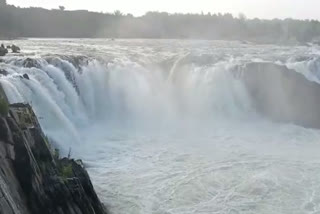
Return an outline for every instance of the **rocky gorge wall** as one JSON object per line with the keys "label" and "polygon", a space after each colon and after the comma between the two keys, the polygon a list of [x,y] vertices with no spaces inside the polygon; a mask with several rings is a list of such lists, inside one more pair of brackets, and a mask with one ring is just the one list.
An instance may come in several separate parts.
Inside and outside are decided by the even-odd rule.
{"label": "rocky gorge wall", "polygon": [[[52,148],[48,142],[30,105],[26,104],[14,104],[9,106],[8,114],[0,116],[0,214],[102,214],[106,214],[106,210],[98,198],[93,187],[88,174],[84,168],[80,160],[77,161],[66,158],[60,159],[58,151]],[[3,100],[5,96],[1,88],[0,96]]]}
{"label": "rocky gorge wall", "polygon": [[244,83],[249,93],[256,110],[262,115],[272,120],[287,123],[291,123],[308,128],[313,128],[320,129],[320,113],[319,109],[320,103],[320,84],[311,81],[301,74],[284,66],[271,63],[250,63],[240,69],[241,73],[237,72],[241,79]]}

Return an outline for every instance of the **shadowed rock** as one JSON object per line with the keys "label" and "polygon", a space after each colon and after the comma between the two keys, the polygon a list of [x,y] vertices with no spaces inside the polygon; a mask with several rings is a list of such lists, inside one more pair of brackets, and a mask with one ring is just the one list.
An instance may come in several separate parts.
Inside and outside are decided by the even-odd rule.
{"label": "shadowed rock", "polygon": [[6,48],[2,47],[0,47],[0,56],[5,56],[8,52],[8,50]]}
{"label": "shadowed rock", "polygon": [[36,59],[28,58],[23,61],[23,66],[27,68],[31,68],[35,67],[36,68],[40,68],[41,66],[41,65]]}
{"label": "shadowed rock", "polygon": [[23,104],[15,104],[10,106],[10,116],[6,117],[0,117],[0,213],[9,214],[105,214],[106,212],[103,205],[99,200],[94,190],[89,177],[81,162],[72,160],[66,158],[60,159],[57,155],[53,155],[52,149],[43,133],[31,106]]}
{"label": "shadowed rock", "polygon": [[249,63],[242,71],[241,76],[252,98],[254,104],[258,112],[276,121],[287,122],[311,128],[320,128],[320,85],[317,83],[309,81],[301,74],[289,69],[284,66],[277,65],[270,63]]}
{"label": "shadowed rock", "polygon": [[12,53],[20,53],[20,49],[21,51],[20,47],[16,46],[17,45],[12,45],[11,47]]}
{"label": "shadowed rock", "polygon": [[27,75],[29,74],[23,74],[23,78],[30,80],[29,76]]}

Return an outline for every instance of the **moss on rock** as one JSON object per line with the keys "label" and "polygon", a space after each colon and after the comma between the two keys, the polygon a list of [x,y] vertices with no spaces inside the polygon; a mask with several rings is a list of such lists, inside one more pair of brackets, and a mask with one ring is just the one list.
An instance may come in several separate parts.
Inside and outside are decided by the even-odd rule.
{"label": "moss on rock", "polygon": [[9,109],[9,105],[5,99],[1,98],[0,99],[0,115],[4,117],[8,115]]}

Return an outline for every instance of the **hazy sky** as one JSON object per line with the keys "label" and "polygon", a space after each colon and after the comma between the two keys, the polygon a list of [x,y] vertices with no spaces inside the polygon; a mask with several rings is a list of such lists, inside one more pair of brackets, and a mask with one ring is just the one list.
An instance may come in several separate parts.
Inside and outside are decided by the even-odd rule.
{"label": "hazy sky", "polygon": [[251,18],[255,17],[264,18],[287,18],[287,17],[303,19],[320,19],[320,0],[7,0],[8,3],[23,7],[36,6],[48,8],[56,8],[60,5],[65,6],[67,10],[84,9],[102,12],[112,12],[115,10],[119,10],[125,13],[130,13],[134,15],[141,15],[148,11],[166,11],[171,13],[175,12],[190,13],[188,12],[199,13],[202,11],[205,13],[209,12],[213,13],[220,12],[224,13],[227,12],[237,15],[241,12]]}

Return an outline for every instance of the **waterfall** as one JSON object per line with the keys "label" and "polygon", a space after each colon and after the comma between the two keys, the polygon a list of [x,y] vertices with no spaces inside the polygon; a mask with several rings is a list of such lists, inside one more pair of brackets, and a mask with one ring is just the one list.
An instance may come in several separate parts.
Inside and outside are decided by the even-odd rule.
{"label": "waterfall", "polygon": [[[228,61],[218,63],[214,65],[202,67],[191,64],[180,63],[188,55],[183,55],[177,59],[169,73],[169,80],[174,76],[175,81],[168,81],[167,72],[159,69],[153,70],[137,63],[127,60],[114,60],[110,62],[99,61],[94,59],[82,65],[75,65],[63,57],[50,57],[39,59],[10,59],[7,64],[8,75],[0,78],[1,83],[11,103],[26,102],[32,105],[48,137],[56,142],[67,142],[80,143],[79,134],[85,128],[94,124],[117,124],[123,126],[167,128],[171,125],[178,126],[189,124],[196,126],[202,123],[208,123],[227,118],[242,118],[254,111],[251,106],[250,99],[241,81],[235,78],[230,71],[231,67]],[[26,61],[37,66],[25,66]],[[28,75],[29,79],[23,78],[24,73]]]}

